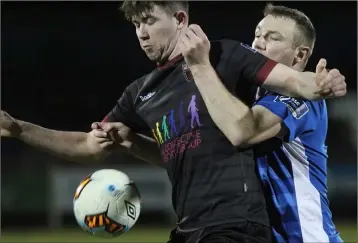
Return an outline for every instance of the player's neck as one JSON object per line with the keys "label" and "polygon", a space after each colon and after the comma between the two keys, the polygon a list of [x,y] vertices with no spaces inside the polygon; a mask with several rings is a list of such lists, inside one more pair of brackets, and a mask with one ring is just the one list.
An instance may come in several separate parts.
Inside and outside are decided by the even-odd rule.
{"label": "player's neck", "polygon": [[160,62],[157,62],[157,66],[161,68],[165,67],[166,66],[170,63],[180,59],[181,55],[181,51],[179,47],[178,42],[177,42],[172,51],[167,57],[167,58],[162,59]]}
{"label": "player's neck", "polygon": [[178,44],[174,47],[174,48],[172,52],[169,56],[168,61],[169,61],[175,58],[180,55],[181,55],[181,51]]}

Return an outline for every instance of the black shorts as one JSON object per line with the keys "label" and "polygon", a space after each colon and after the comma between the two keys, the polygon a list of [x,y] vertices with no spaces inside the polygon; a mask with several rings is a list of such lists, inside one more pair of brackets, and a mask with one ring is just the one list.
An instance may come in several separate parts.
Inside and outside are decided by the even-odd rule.
{"label": "black shorts", "polygon": [[201,229],[195,231],[187,232],[181,232],[175,229],[171,232],[170,239],[167,243],[271,243],[271,231],[269,227],[259,224],[251,222],[246,223],[234,223],[218,225]]}

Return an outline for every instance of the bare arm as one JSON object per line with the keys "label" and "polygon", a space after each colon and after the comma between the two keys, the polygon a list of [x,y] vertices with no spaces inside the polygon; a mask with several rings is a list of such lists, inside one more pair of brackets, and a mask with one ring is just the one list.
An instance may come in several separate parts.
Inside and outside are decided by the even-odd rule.
{"label": "bare arm", "polygon": [[[303,98],[309,100],[317,100],[329,97],[340,96],[344,96],[346,92],[346,85],[344,76],[340,74],[338,70],[334,69],[328,72],[327,71],[323,72],[322,71],[314,73],[312,72],[300,72],[282,64],[278,63],[271,71],[263,82],[262,87],[272,92],[281,94],[286,96]],[[322,84],[322,88],[318,86]]]}
{"label": "bare arm", "polygon": [[129,146],[128,152],[134,156],[142,160],[152,164],[159,165],[162,160],[161,154],[157,144],[155,140],[146,136],[139,134],[135,134],[131,137],[132,143],[130,147]]}
{"label": "bare arm", "polygon": [[282,132],[281,119],[263,107],[255,107],[252,109],[247,106],[241,101],[232,95],[224,86],[214,70],[211,66],[193,66],[191,69],[195,82],[203,98],[210,115],[213,120],[218,127],[225,135],[234,146],[242,146],[260,142],[272,137],[278,136]]}
{"label": "bare arm", "polygon": [[[275,137],[282,139],[287,135],[288,131],[286,127],[282,123],[282,119],[274,114],[263,106],[257,105],[250,109],[253,111],[253,119],[257,125],[257,129],[251,134],[243,135],[245,138],[241,144],[238,145],[241,147],[245,147],[257,144],[269,139]],[[240,132],[245,133],[245,130]],[[249,122],[251,121],[246,121]]]}
{"label": "bare arm", "polygon": [[101,123],[96,123],[92,124],[92,129],[103,129],[104,132],[108,133],[119,149],[124,150],[129,153],[138,158],[149,163],[158,165],[162,160],[161,156],[160,151],[155,140],[151,138],[144,135],[132,132],[130,128],[124,124],[120,122],[103,122]]}
{"label": "bare arm", "polygon": [[58,157],[71,161],[81,162],[86,161],[90,162],[102,159],[110,153],[102,149],[91,134],[92,133],[58,131],[49,129],[27,122],[17,120],[17,124],[19,125],[20,131],[16,137],[27,144],[33,147],[51,154]]}

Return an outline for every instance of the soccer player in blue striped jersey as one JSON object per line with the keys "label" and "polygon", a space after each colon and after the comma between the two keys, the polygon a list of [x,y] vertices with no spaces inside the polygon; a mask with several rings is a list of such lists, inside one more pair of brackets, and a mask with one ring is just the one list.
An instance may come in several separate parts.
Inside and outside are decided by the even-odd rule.
{"label": "soccer player in blue striped jersey", "polygon": [[[307,101],[279,95],[259,90],[255,107],[261,110],[262,120],[277,121],[271,128],[276,137],[269,140],[259,145],[255,151],[259,175],[262,181],[272,228],[273,237],[276,242],[343,242],[335,228],[332,217],[327,196],[327,148],[325,144],[328,126],[327,108],[324,100],[316,101]],[[282,6],[268,5],[264,11],[265,18],[259,23],[256,29],[253,48],[265,55],[277,61],[293,67],[297,70],[303,70],[313,49],[315,37],[315,30],[309,19],[302,12]],[[320,60],[315,72],[327,73],[325,60]],[[291,43],[293,47],[303,40],[306,47],[297,48],[290,48]]]}
{"label": "soccer player in blue striped jersey", "polygon": [[[263,185],[273,236],[274,242],[286,243],[315,242],[343,242],[333,223],[327,195],[327,150],[325,143],[328,125],[326,104],[324,100],[310,101],[269,93],[262,89],[257,90],[257,100],[251,108],[228,92],[224,95],[223,91],[224,87],[218,83],[219,77],[201,74],[202,79],[194,74],[194,79],[203,97],[208,97],[206,104],[215,123],[231,142],[234,146],[243,147],[256,145],[255,154],[259,175]],[[309,18],[302,12],[282,6],[275,6],[268,4],[264,11],[264,17],[256,28],[252,51],[259,52],[273,60],[291,67],[299,71],[303,71],[314,47],[315,39],[315,30]],[[316,68],[316,73],[330,80],[337,78],[341,78],[338,70],[326,70],[327,60],[321,59]],[[216,92],[210,92],[203,88],[203,84]],[[245,190],[250,190],[249,184]]]}

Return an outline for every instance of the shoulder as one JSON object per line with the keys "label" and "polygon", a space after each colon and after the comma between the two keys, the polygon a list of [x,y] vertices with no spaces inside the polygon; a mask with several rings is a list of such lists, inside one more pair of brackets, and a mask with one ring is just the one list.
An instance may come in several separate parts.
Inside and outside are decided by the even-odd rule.
{"label": "shoulder", "polygon": [[210,41],[211,45],[210,54],[210,60],[211,64],[215,67],[220,63],[225,63],[225,65],[227,65],[229,61],[230,63],[232,57],[235,53],[237,48],[240,44],[240,42],[234,40],[228,39],[222,39],[218,40],[212,40]]}
{"label": "shoulder", "polygon": [[151,73],[142,76],[131,83],[125,88],[124,93],[125,95],[130,97],[133,100],[135,100],[140,90],[145,86],[146,82],[146,81]]}
{"label": "shoulder", "polygon": [[252,52],[257,52],[256,50],[252,49],[253,48],[249,45],[245,43],[238,41],[230,39],[222,39],[218,40],[214,40],[210,41],[212,51],[216,51],[220,50],[223,52],[228,52],[232,54],[243,50],[248,50]]}
{"label": "shoulder", "polygon": [[221,39],[219,40],[214,40],[210,41],[211,45],[211,54],[217,55],[218,54],[222,55],[223,54],[229,54],[233,52],[240,44],[240,42],[234,40],[228,39]]}

